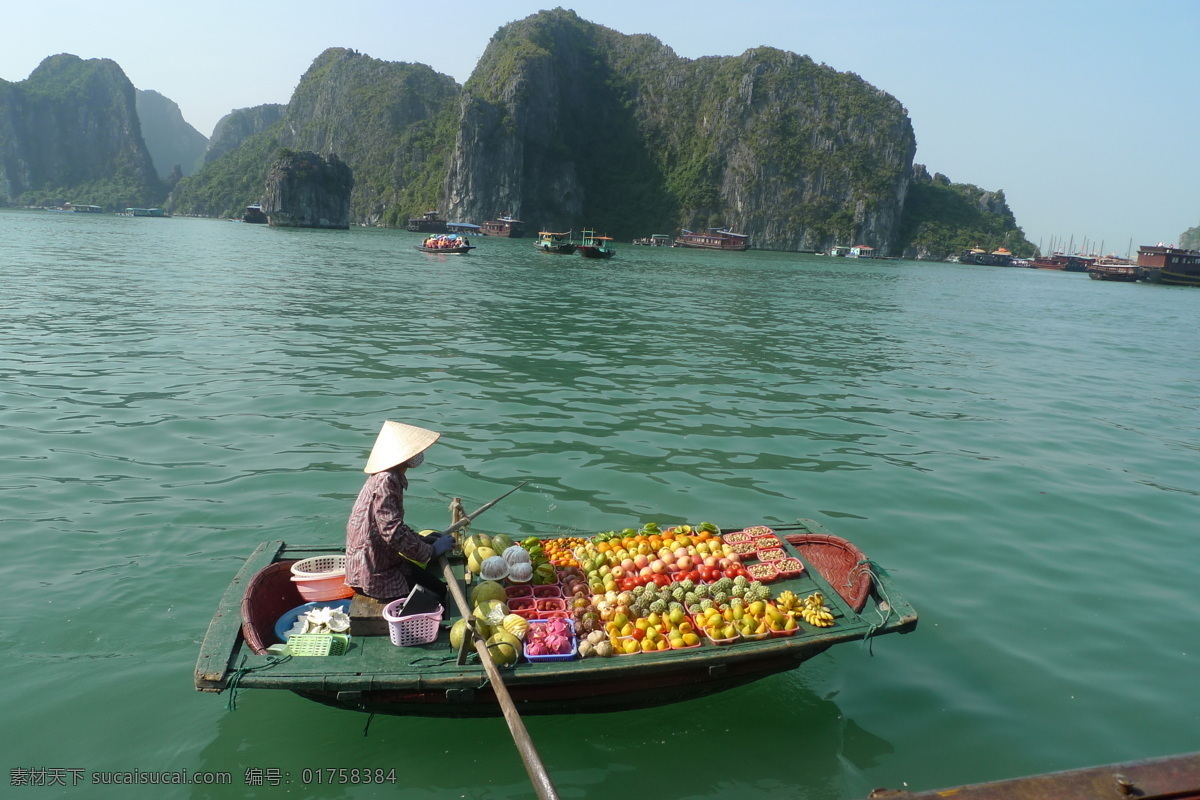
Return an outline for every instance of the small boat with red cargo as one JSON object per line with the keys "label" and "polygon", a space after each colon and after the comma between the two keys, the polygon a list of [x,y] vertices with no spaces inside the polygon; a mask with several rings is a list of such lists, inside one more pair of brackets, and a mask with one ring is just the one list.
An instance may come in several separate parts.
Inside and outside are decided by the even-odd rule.
{"label": "small boat with red cargo", "polygon": [[[587,537],[529,538],[508,546],[504,535],[471,535],[445,566],[455,600],[473,593],[470,625],[455,608],[405,616],[403,599],[384,606],[356,595],[331,601],[351,605],[320,613],[351,627],[312,658],[306,639],[323,634],[295,634],[298,613],[314,605],[300,590],[295,567],[342,556],[343,546],[264,542],[250,555],[221,598],[202,645],[194,676],[198,691],[232,692],[238,689],[283,689],[330,706],[373,713],[455,717],[501,716],[503,694],[523,714],[560,714],[644,708],[705,696],[795,668],[833,646],[915,629],[918,616],[886,573],[856,547],[807,519],[795,524],[719,529],[709,524],[658,529],[655,524]],[[477,654],[468,652],[473,636],[491,634],[483,651],[503,665],[503,689],[496,690]],[[528,580],[483,580],[481,575],[528,576],[515,565],[527,556],[539,565]],[[517,630],[525,634],[523,644],[508,644]],[[548,642],[551,622],[562,635]],[[493,557],[504,546],[499,574]]]}

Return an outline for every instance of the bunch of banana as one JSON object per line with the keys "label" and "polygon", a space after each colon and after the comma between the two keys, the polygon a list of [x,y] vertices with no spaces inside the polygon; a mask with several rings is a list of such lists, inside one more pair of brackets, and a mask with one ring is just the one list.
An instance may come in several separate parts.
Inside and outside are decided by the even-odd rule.
{"label": "bunch of banana", "polygon": [[790,590],[784,590],[774,601],[775,606],[781,611],[786,613],[797,609],[801,604],[801,600],[795,593]]}
{"label": "bunch of banana", "polygon": [[824,603],[824,597],[819,591],[803,599],[800,609],[800,613],[804,620],[815,627],[829,627],[835,625],[832,611]]}

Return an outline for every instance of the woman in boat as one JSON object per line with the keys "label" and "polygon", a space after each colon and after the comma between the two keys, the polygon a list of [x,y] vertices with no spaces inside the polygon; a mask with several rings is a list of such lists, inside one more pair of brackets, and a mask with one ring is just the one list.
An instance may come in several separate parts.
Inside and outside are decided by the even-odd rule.
{"label": "woman in boat", "polygon": [[453,536],[442,534],[421,536],[404,522],[403,495],[408,486],[407,471],[423,463],[424,453],[439,437],[440,433],[392,421],[385,421],[363,471],[369,475],[353,507],[347,526],[346,561],[346,583],[359,593],[385,602],[407,596],[415,583],[433,591],[444,601],[447,589],[443,581],[423,566],[449,551],[453,545]]}

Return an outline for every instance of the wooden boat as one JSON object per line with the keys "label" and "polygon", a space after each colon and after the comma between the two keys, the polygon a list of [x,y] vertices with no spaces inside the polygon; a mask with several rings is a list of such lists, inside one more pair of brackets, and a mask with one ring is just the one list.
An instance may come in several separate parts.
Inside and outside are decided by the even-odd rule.
{"label": "wooden boat", "polygon": [[524,234],[524,222],[505,214],[495,219],[485,220],[481,227],[484,235],[512,238],[521,238]]}
{"label": "wooden boat", "polygon": [[673,246],[678,247],[735,251],[746,251],[749,247],[749,235],[736,233],[723,228],[713,228],[706,232],[695,232],[684,229],[676,239]]}
{"label": "wooden boat", "polygon": [[[794,668],[831,647],[889,633],[907,633],[917,626],[917,615],[886,574],[853,545],[825,531],[812,520],[774,528],[789,555],[798,556],[806,568],[799,576],[769,584],[774,595],[787,588],[802,596],[821,591],[837,620],[831,628],[802,627],[796,634],[717,646],[709,641],[692,649],[596,658],[518,664],[504,671],[504,683],[521,715],[596,712],[649,707],[709,695]],[[280,617],[304,604],[291,579],[290,566],[298,559],[344,552],[341,546],[298,546],[275,540],[262,544],[251,554],[221,598],[202,645],[194,676],[198,691],[220,692],[236,688],[288,690],[330,706],[375,713],[427,716],[471,717],[500,715],[501,709],[481,663],[458,665],[449,646],[448,629],[459,613],[448,609],[435,642],[402,648],[392,644],[389,636],[353,636],[344,656],[278,658],[267,653]],[[461,559],[452,568],[461,577]]]}
{"label": "wooden boat", "polygon": [[583,230],[581,243],[577,247],[577,252],[585,258],[600,259],[607,259],[615,256],[615,251],[607,243],[613,241],[612,237],[596,235],[594,230]]}
{"label": "wooden boat", "polygon": [[534,244],[535,249],[543,253],[570,255],[576,251],[576,245],[570,241],[571,232],[554,232],[540,231],[538,240]]}
{"label": "wooden boat", "polygon": [[1127,282],[1137,282],[1140,277],[1141,269],[1135,265],[1121,264],[1104,264],[1097,262],[1088,270],[1088,274],[1091,279],[1104,281]]}
{"label": "wooden boat", "polygon": [[1137,265],[1142,268],[1142,275],[1147,281],[1169,285],[1200,286],[1200,251],[1183,249],[1161,245],[1154,246],[1140,246],[1138,254]]}
{"label": "wooden boat", "polygon": [[468,254],[471,250],[475,249],[475,245],[462,245],[451,247],[443,247],[439,248],[433,247],[427,247],[423,245],[414,245],[415,249],[426,253],[441,254],[445,255],[450,254]]}
{"label": "wooden boat", "polygon": [[1200,752],[1072,770],[925,792],[915,792],[911,790],[874,789],[868,796],[876,800],[883,798],[902,798],[906,800],[939,800],[950,797],[960,800],[1058,800],[1062,798],[1141,798],[1145,800],[1200,800]]}

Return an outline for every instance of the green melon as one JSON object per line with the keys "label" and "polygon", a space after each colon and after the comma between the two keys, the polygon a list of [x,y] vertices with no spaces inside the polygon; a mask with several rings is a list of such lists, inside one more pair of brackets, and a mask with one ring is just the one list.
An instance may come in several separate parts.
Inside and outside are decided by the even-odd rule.
{"label": "green melon", "polygon": [[506,601],[507,596],[503,585],[496,581],[482,581],[474,586],[471,591],[470,600],[472,607],[478,606],[482,602],[486,600],[493,600]]}
{"label": "green melon", "polygon": [[455,622],[450,631],[450,639],[451,649],[456,652],[459,650],[467,636],[469,630],[466,618],[461,618]]}
{"label": "green melon", "polygon": [[515,543],[511,536],[504,534],[497,534],[492,537],[489,546],[498,553],[503,553],[503,551]]}
{"label": "green melon", "polygon": [[499,630],[487,640],[488,651],[497,666],[509,666],[515,663],[522,650],[522,643],[515,635],[503,630]]}

